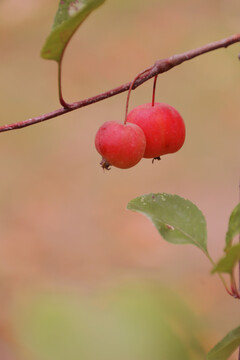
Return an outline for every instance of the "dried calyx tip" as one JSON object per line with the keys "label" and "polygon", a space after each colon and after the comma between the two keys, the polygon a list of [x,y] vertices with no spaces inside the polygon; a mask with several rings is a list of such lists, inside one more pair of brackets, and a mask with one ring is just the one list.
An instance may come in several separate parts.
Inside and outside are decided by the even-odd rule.
{"label": "dried calyx tip", "polygon": [[108,170],[109,171],[110,170],[112,165],[110,163],[106,162],[108,161],[104,158],[103,157],[100,163],[100,164],[103,169],[104,170]]}
{"label": "dried calyx tip", "polygon": [[160,156],[158,157],[156,157],[152,159],[152,164],[153,164],[155,160],[159,160],[157,161],[161,160]]}

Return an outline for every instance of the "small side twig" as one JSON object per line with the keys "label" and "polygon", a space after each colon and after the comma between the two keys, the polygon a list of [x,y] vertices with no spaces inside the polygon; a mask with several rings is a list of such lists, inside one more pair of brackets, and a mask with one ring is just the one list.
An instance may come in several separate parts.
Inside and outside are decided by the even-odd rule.
{"label": "small side twig", "polygon": [[[240,42],[240,34],[236,34],[227,38],[226,38],[219,41],[213,42],[193,50],[191,50],[181,54],[174,55],[168,58],[159,60],[155,62],[153,66],[149,68],[147,72],[138,77],[134,84],[133,89],[137,88],[139,86],[145,82],[159,74],[163,73],[168,71],[174,67],[184,62],[192,59],[196,57],[214,50],[222,48],[226,48],[231,45],[235,43]],[[0,126],[0,132],[2,132],[19,129],[28,126],[36,124],[54,118],[85,106],[87,106],[106,99],[119,94],[123,92],[128,91],[132,83],[133,82],[129,82],[118,87],[103,93],[90,98],[69,104],[68,104],[63,100],[62,102],[63,108],[53,111],[43,115],[7,125]]]}

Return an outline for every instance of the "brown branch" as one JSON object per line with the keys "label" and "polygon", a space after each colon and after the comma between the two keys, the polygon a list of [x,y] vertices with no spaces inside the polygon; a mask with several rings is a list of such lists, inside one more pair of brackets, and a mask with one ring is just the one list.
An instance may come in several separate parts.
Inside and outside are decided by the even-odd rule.
{"label": "brown branch", "polygon": [[[231,45],[235,43],[240,42],[240,34],[236,34],[232,36],[215,42],[214,42],[193,50],[180,54],[174,55],[168,58],[159,60],[151,67],[140,76],[136,81],[133,87],[134,89],[158,74],[163,73],[184,62],[206,53],[218,49],[222,48],[226,48]],[[130,88],[132,82],[129,82],[106,92],[87,99],[72,103],[73,104],[68,104],[68,107],[58,109],[54,111],[37,117],[14,123],[8,125],[0,126],[0,132],[18,129],[48,120],[59,116],[80,108],[106,99],[126,91]]]}

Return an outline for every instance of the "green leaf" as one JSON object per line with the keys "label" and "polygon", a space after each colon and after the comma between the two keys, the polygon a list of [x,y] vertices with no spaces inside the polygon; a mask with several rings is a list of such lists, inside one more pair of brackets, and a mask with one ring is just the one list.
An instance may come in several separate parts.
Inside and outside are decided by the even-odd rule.
{"label": "green leaf", "polygon": [[226,234],[226,244],[225,251],[227,252],[232,245],[233,237],[240,233],[240,202],[234,209],[231,214],[229,219],[228,230]]}
{"label": "green leaf", "polygon": [[181,298],[166,287],[148,280],[148,283],[130,283],[92,294],[85,295],[67,294],[40,294],[22,299],[20,303],[16,305],[13,317],[14,329],[20,343],[30,351],[34,359],[45,360],[127,360],[144,360],[148,359],[155,360],[164,359],[193,360],[203,360],[205,353],[200,334],[202,328],[197,317]]}
{"label": "green leaf", "polygon": [[226,255],[222,258],[219,261],[215,266],[212,271],[212,273],[218,272],[219,273],[227,273],[231,274],[235,266],[240,259],[240,244],[238,244],[233,246],[232,246]]}
{"label": "green leaf", "polygon": [[150,194],[138,197],[129,202],[127,208],[141,213],[148,217],[153,223],[159,232],[166,241],[177,244],[192,244],[198,247],[206,254],[208,254],[207,247],[207,235],[205,218],[200,210],[191,202],[176,195],[161,193],[156,194]]}
{"label": "green leaf", "polygon": [[81,24],[92,11],[102,4],[106,0],[60,0],[59,5],[50,34],[46,40],[45,44],[42,49],[41,56],[46,59],[55,60],[60,63],[64,51],[69,41],[74,33]]}
{"label": "green leaf", "polygon": [[229,332],[214,348],[210,350],[210,351],[207,355],[207,360],[227,360],[231,354],[235,351],[240,344],[240,327],[237,328]]}

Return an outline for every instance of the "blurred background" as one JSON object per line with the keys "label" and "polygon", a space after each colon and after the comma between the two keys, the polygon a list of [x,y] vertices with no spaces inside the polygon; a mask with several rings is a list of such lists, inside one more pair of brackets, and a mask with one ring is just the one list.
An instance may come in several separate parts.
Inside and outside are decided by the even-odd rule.
{"label": "blurred background", "polygon": [[[240,64],[238,60],[240,44],[225,48],[194,59],[158,77],[156,100],[168,103],[178,109],[186,122],[187,136],[184,147],[177,154],[163,156],[161,162],[152,163],[146,159],[130,170],[114,169],[104,173],[99,165],[100,157],[94,146],[95,133],[102,123],[109,120],[123,120],[127,93],[120,95],[41,124],[0,134],[0,357],[5,360],[108,359],[126,360],[168,359],[199,359],[232,328],[239,326],[240,315],[238,302],[227,295],[218,278],[209,274],[211,266],[198,249],[191,246],[177,246],[164,242],[150,222],[139,214],[125,210],[127,203],[135,197],[152,192],[165,192],[179,195],[194,202],[205,214],[208,227],[209,250],[215,260],[222,256],[229,214],[238,202],[240,170],[239,136],[240,132],[239,105]],[[127,1],[109,0],[89,17],[74,36],[66,52],[63,64],[63,91],[66,101],[72,102],[92,96],[132,80],[137,73],[150,66],[158,59],[186,51],[239,32],[240,3],[235,0],[171,0]],[[59,108],[57,93],[57,67],[55,62],[41,59],[39,53],[52,24],[59,1],[35,0],[0,0],[0,40],[1,46],[0,67],[1,125],[24,120]],[[151,101],[152,80],[131,93],[130,108]]]}

